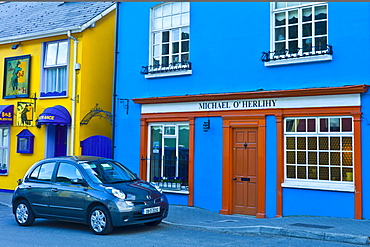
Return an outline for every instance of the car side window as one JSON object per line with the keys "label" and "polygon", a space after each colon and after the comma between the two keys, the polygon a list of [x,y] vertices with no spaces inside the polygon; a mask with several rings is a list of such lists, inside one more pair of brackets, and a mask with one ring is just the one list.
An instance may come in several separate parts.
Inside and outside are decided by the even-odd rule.
{"label": "car side window", "polygon": [[52,176],[55,164],[54,162],[50,163],[45,163],[38,166],[33,170],[29,177],[31,179],[43,181],[51,181]]}
{"label": "car side window", "polygon": [[62,183],[66,183],[71,184],[71,180],[74,179],[81,179],[82,181],[82,176],[77,167],[72,164],[68,163],[64,163],[62,161],[59,165],[58,171],[57,173],[56,182]]}

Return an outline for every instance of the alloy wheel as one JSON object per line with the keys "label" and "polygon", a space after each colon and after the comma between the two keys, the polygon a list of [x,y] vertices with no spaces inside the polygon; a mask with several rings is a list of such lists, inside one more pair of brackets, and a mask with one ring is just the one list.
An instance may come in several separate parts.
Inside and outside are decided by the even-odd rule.
{"label": "alloy wheel", "polygon": [[94,211],[93,212],[91,215],[91,226],[94,231],[98,233],[102,232],[105,229],[107,221],[106,218],[106,216],[103,211],[102,211],[98,209]]}
{"label": "alloy wheel", "polygon": [[26,223],[29,217],[29,214],[27,206],[24,204],[19,204],[16,209],[16,218],[19,223],[24,224]]}

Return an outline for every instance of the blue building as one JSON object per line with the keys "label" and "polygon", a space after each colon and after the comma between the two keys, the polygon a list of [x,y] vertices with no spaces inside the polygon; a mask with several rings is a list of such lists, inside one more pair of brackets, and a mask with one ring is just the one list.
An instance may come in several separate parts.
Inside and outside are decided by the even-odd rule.
{"label": "blue building", "polygon": [[259,218],[296,215],[343,217],[359,219],[370,219],[370,182],[365,175],[370,174],[369,157],[365,151],[369,149],[370,121],[370,102],[368,88],[370,77],[366,56],[361,52],[370,42],[370,3],[334,2],[325,3],[267,2],[119,2],[117,10],[117,37],[114,111],[115,115],[114,147],[115,158],[122,161],[145,180],[158,183],[168,195],[170,203],[200,207],[224,214],[239,214],[252,215]]}

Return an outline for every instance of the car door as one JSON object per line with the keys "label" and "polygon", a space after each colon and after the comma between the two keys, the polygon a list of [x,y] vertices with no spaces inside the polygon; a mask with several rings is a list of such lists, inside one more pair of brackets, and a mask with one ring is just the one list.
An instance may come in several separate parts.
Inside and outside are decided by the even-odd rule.
{"label": "car door", "polygon": [[51,182],[54,169],[55,165],[55,162],[47,162],[39,165],[32,171],[28,177],[25,182],[25,196],[28,201],[35,212],[40,215],[46,215],[50,213],[49,208],[50,195],[51,187]]}
{"label": "car door", "polygon": [[65,218],[74,219],[84,219],[85,213],[85,206],[86,188],[81,184],[72,183],[72,179],[79,179],[79,181],[83,181],[83,178],[78,168],[74,164],[66,162],[60,162],[57,169],[55,180],[52,184],[51,188],[50,205],[50,211],[51,215]]}

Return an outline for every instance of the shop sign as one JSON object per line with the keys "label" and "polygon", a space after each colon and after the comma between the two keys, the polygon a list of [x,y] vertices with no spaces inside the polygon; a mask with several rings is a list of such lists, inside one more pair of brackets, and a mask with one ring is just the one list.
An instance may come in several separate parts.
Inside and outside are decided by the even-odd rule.
{"label": "shop sign", "polygon": [[290,97],[273,98],[251,99],[229,100],[219,100],[195,102],[171,103],[149,104],[142,104],[142,113],[154,113],[177,112],[215,111],[234,110],[270,109],[276,109],[281,108],[285,109],[290,108],[301,108],[324,107],[358,106],[362,105],[361,104],[360,94],[348,94],[344,95],[328,95],[312,96]]}

